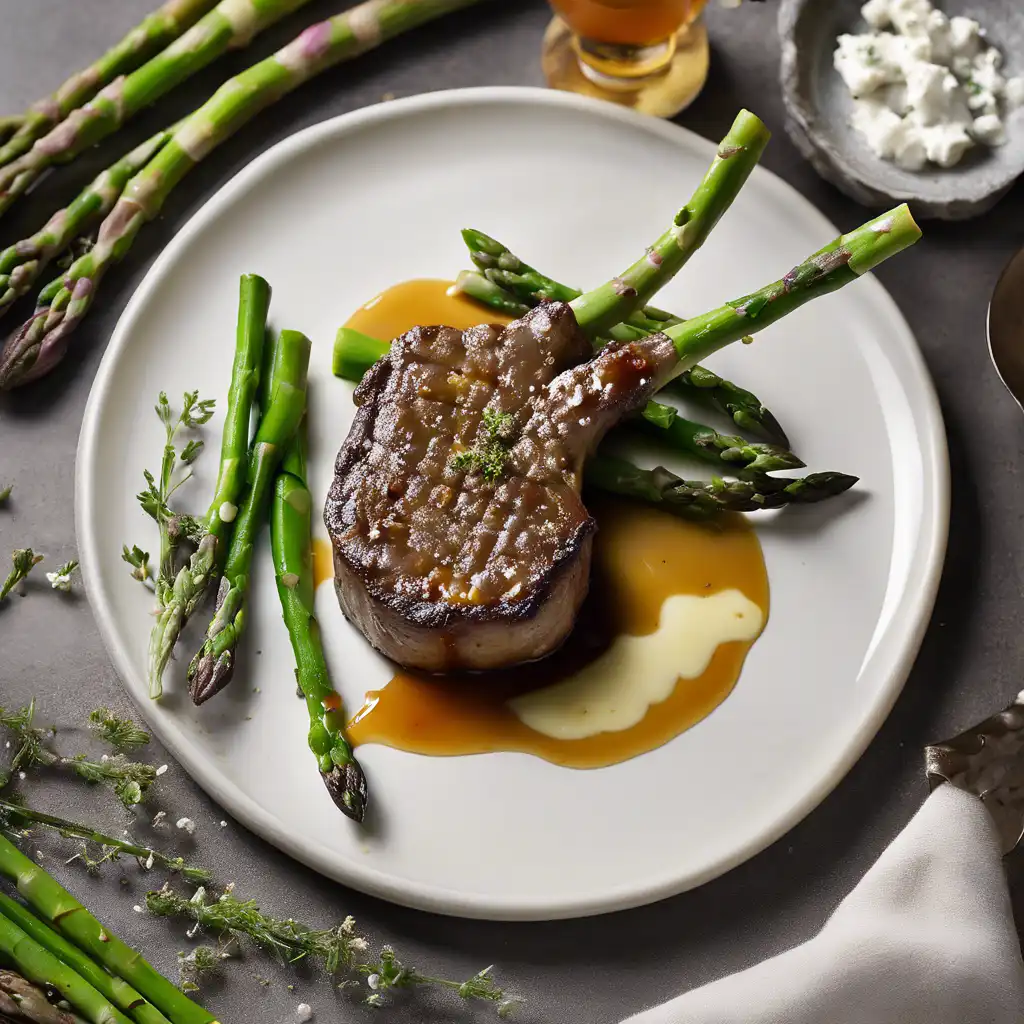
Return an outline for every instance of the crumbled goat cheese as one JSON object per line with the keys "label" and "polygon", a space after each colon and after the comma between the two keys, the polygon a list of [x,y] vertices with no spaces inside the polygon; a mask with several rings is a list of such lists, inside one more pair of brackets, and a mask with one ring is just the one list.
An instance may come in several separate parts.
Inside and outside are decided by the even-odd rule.
{"label": "crumbled goat cheese", "polygon": [[194,833],[196,829],[196,825],[194,821],[187,817],[183,817],[177,820],[176,825],[177,829],[186,831],[190,835]]}
{"label": "crumbled goat cheese", "polygon": [[999,50],[987,44],[979,22],[963,17],[948,17],[926,0],[867,0],[861,12],[871,31],[839,35],[833,63],[855,101],[851,122],[875,154],[908,170],[922,170],[929,162],[951,168],[977,143],[996,147],[1006,142],[1005,116],[1024,103],[1024,77],[1006,78],[1002,71],[1003,57]]}

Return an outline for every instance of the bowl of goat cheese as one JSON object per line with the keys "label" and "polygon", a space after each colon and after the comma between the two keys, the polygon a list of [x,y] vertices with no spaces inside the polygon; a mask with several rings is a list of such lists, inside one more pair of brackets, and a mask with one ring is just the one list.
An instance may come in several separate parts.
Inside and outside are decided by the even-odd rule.
{"label": "bowl of goat cheese", "polygon": [[965,219],[989,210],[1024,172],[1024,0],[783,0],[778,20],[782,42],[782,82],[790,136],[821,175],[865,206],[882,207],[907,200],[920,218]]}

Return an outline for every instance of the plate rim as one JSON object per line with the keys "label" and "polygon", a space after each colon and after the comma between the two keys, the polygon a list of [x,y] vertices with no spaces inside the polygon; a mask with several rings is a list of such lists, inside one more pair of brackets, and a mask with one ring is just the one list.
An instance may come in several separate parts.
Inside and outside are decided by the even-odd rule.
{"label": "plate rim", "polygon": [[[894,331],[903,336],[902,348],[919,391],[921,417],[914,417],[924,473],[924,497],[930,480],[933,500],[922,505],[921,532],[925,549],[916,551],[910,567],[921,575],[911,606],[902,611],[905,635],[868,712],[815,784],[778,819],[703,871],[652,878],[602,893],[558,902],[466,893],[411,880],[401,880],[355,861],[341,861],[325,845],[310,846],[286,831],[272,814],[216,770],[215,764],[178,743],[171,725],[148,711],[127,680],[135,677],[128,651],[120,641],[111,606],[104,599],[92,568],[99,562],[95,539],[98,527],[93,517],[95,468],[100,458],[97,425],[121,353],[126,349],[137,319],[183,248],[220,208],[236,200],[264,177],[295,156],[331,138],[348,134],[375,122],[464,105],[534,104],[562,107],[630,125],[667,140],[705,150],[710,161],[716,144],[688,129],[595,99],[537,87],[487,86],[425,93],[360,108],[299,130],[256,156],[199,207],[156,258],[121,313],[98,367],[87,400],[76,453],[75,516],[78,549],[89,606],[121,684],[155,735],[201,788],[248,829],[294,859],[326,877],[401,906],[452,916],[499,921],[534,921],[585,917],[646,905],[705,884],[763,851],[813,811],[854,766],[887,718],[910,673],[929,624],[943,568],[949,525],[950,485],[947,438],[935,387],[916,338],[892,297],[872,274],[859,287],[873,290],[874,304],[888,314]],[[823,237],[838,235],[838,229],[789,183],[762,166],[764,184],[796,198],[822,223]]]}

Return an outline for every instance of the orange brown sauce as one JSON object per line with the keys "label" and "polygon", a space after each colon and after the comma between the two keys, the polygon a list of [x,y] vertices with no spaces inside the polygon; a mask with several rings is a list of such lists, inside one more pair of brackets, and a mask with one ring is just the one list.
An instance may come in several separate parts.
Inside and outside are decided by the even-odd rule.
{"label": "orange brown sauce", "polygon": [[[530,753],[566,767],[593,768],[619,763],[663,745],[710,714],[733,690],[752,642],[721,643],[704,673],[698,679],[679,679],[672,694],[630,729],[562,741],[525,726],[506,705],[509,698],[564,679],[606,650],[618,635],[646,636],[657,630],[663,602],[672,595],[708,595],[727,589],[739,590],[768,614],[769,584],[757,536],[742,516],[729,517],[718,527],[702,526],[638,504],[603,498],[589,503],[598,524],[591,591],[573,634],[559,652],[540,662],[506,671],[435,677],[400,670],[383,689],[371,692],[348,726],[353,744],[379,743],[416,753],[439,756],[505,751]],[[448,297],[449,281],[413,281],[395,286],[362,307],[345,325],[380,338],[393,338],[418,324],[448,324],[464,330],[491,316],[464,296]],[[318,583],[333,578],[331,546],[318,539],[314,551],[314,574]]]}

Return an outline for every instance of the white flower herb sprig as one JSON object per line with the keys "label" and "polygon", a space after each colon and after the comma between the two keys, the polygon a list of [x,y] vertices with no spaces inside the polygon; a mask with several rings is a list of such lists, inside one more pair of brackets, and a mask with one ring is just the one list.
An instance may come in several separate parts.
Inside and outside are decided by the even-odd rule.
{"label": "white flower herb sprig", "polygon": [[[392,948],[384,945],[376,959],[365,959],[371,944],[357,932],[355,920],[348,916],[341,924],[329,929],[313,929],[292,919],[277,919],[262,912],[256,901],[238,899],[231,884],[217,897],[201,886],[190,899],[167,885],[146,895],[146,908],[155,916],[191,920],[194,929],[228,941],[247,939],[285,963],[307,962],[320,967],[333,977],[342,970],[356,977],[341,983],[340,987],[365,986],[363,1003],[371,1007],[384,1006],[387,991],[427,986],[449,990],[464,1000],[479,1000],[495,1004],[499,1017],[507,1017],[518,1003],[494,982],[490,966],[463,982],[426,975],[400,961]],[[187,954],[179,954],[183,985],[195,992],[203,974],[214,969],[232,956],[223,943],[218,949],[200,945]]]}
{"label": "white flower herb sprig", "polygon": [[[176,417],[165,393],[160,393],[155,408],[157,415],[165,429],[165,440],[159,473],[155,475],[148,470],[143,471],[147,487],[136,496],[141,508],[157,523],[159,536],[159,555],[154,586],[160,607],[172,586],[177,569],[177,553],[183,541],[195,543],[202,531],[202,526],[192,515],[174,512],[170,505],[171,497],[192,476],[191,469],[181,474],[180,467],[190,467],[202,451],[205,442],[196,438],[189,439],[179,453],[175,443],[181,430],[195,430],[207,423],[214,413],[215,401],[211,399],[200,399],[198,391],[184,392],[181,412]],[[132,576],[144,583],[150,578],[149,553],[135,546],[124,545],[122,559],[133,567]]]}
{"label": "white flower herb sprig", "polygon": [[59,567],[56,571],[46,573],[46,578],[50,583],[52,589],[60,591],[64,593],[70,593],[72,588],[72,575],[78,569],[79,563],[75,560],[70,560]]}

